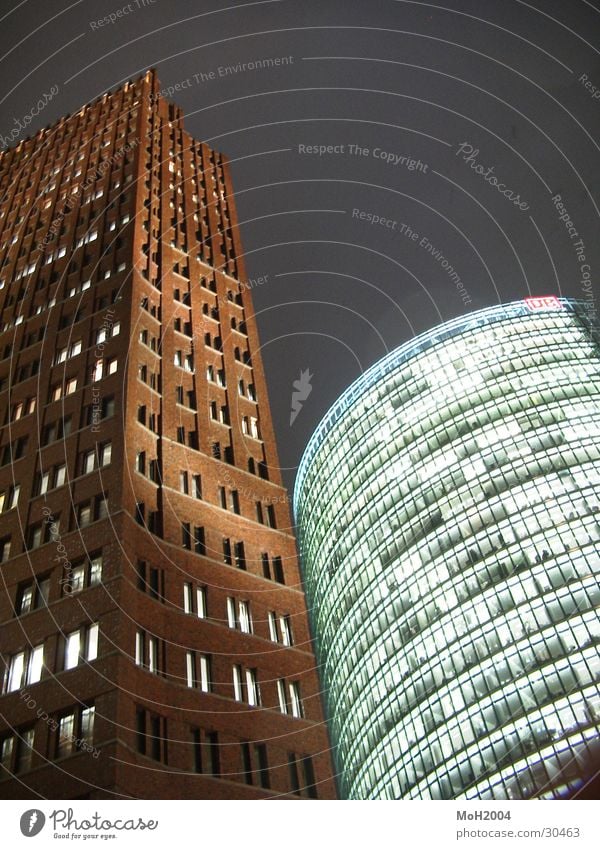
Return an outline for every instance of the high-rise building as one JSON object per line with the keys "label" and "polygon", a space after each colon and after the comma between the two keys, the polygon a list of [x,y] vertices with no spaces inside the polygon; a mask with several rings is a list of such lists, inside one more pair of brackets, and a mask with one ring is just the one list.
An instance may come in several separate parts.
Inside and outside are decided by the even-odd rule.
{"label": "high-rise building", "polygon": [[64,798],[333,798],[335,789],[286,493],[282,487],[255,321],[242,254],[227,160],[185,132],[180,109],[163,98],[153,71],[0,153],[0,580],[0,685],[0,796]]}
{"label": "high-rise building", "polygon": [[301,463],[295,494],[300,550],[343,798],[470,799],[557,798],[577,795],[600,766],[600,345],[593,310],[582,303],[550,297],[533,298],[480,311],[444,324],[398,348],[367,371],[335,403],[313,435]]}

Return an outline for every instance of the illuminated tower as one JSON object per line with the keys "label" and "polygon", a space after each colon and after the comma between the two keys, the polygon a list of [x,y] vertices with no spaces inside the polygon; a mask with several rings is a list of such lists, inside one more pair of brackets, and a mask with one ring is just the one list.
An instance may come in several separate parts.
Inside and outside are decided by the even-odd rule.
{"label": "illuminated tower", "polygon": [[343,796],[351,798],[551,798],[577,794],[600,761],[600,617],[600,524],[600,362],[597,329],[585,304],[551,298],[534,298],[476,312],[444,324],[398,348],[361,376],[337,401],[316,430],[303,457],[294,494],[305,579]]}

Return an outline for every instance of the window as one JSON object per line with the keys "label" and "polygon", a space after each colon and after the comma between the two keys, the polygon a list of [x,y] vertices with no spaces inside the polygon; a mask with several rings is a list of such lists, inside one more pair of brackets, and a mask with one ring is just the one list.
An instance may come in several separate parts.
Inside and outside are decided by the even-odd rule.
{"label": "window", "polygon": [[253,628],[250,607],[250,602],[245,600],[241,600],[236,603],[236,599],[232,597],[227,597],[227,611],[229,627],[236,629],[249,634],[253,632]]}
{"label": "window", "polygon": [[[10,773],[21,773],[26,771],[31,768],[31,763],[34,739],[34,729],[30,728],[25,730],[18,730],[14,733],[0,740],[0,762],[6,771]],[[0,770],[0,778],[3,774]]]}
{"label": "window", "polygon": [[[317,790],[313,764],[310,756],[303,757],[299,760],[294,752],[288,753],[288,761],[291,792],[297,795],[302,795],[305,791],[307,798],[317,799]],[[300,780],[300,773],[299,766],[301,766],[303,774],[302,787]]]}
{"label": "window", "polygon": [[236,701],[243,701],[242,670],[241,666],[237,664],[233,666],[233,677],[234,697]]}
{"label": "window", "polygon": [[85,451],[82,456],[82,474],[87,474],[94,470],[95,464],[96,453],[94,449],[90,449],[92,450]]}
{"label": "window", "polygon": [[70,594],[79,592],[86,588],[100,583],[102,576],[102,553],[90,554],[89,559],[75,562],[70,569],[66,567],[64,576],[61,580],[64,594]]}
{"label": "window", "polygon": [[279,707],[282,714],[287,714],[289,709],[286,692],[285,680],[279,679],[277,682],[277,688]]}
{"label": "window", "polygon": [[97,623],[84,626],[77,630],[72,632],[65,637],[64,660],[64,669],[67,670],[77,667],[82,660],[88,661],[92,661],[97,658],[98,650],[98,641],[99,627]]}
{"label": "window", "polygon": [[195,473],[192,477],[192,493],[195,498],[200,499],[202,498],[202,492],[201,475]]}
{"label": "window", "polygon": [[258,773],[260,786],[266,789],[270,789],[270,781],[267,756],[267,748],[265,743],[257,743],[254,748],[258,764]]}
{"label": "window", "polygon": [[26,583],[19,586],[17,593],[16,608],[16,614],[19,616],[24,615],[47,604],[49,595],[50,581],[48,577],[38,577],[35,581]]}
{"label": "window", "polygon": [[218,733],[216,732],[203,731],[198,728],[192,728],[193,755],[193,767],[195,772],[210,775],[217,777],[220,775],[220,763]]}
{"label": "window", "polygon": [[256,670],[254,669],[246,669],[247,700],[250,706],[256,706],[260,705],[260,694]]}
{"label": "window", "polygon": [[273,612],[268,612],[268,622],[269,626],[270,638],[273,642],[279,642],[279,637],[277,625],[277,615]]}
{"label": "window", "polygon": [[135,640],[135,664],[146,669],[152,673],[157,673],[162,667],[162,656],[159,656],[159,641],[157,637],[149,634],[142,630],[137,630]]}
{"label": "window", "polygon": [[247,601],[238,601],[238,615],[239,629],[243,632],[248,634],[252,633],[252,621],[250,611],[250,603]]}
{"label": "window", "polygon": [[136,454],[136,470],[140,473],[145,475],[146,469],[146,451],[138,451]]}
{"label": "window", "polygon": [[76,356],[81,353],[82,347],[82,341],[77,341],[69,347],[65,347],[57,351],[54,362],[56,365],[64,362],[69,358]]}
{"label": "window", "polygon": [[206,554],[205,531],[203,527],[195,526],[194,531],[194,547],[195,553],[199,554],[204,555]]}
{"label": "window", "polygon": [[244,675],[244,671],[240,665],[235,664],[233,667],[233,679],[234,697],[236,701],[246,701],[249,706],[259,706],[261,702],[260,690],[258,682],[256,669],[246,669]]}
{"label": "window", "polygon": [[244,544],[243,542],[236,542],[234,546],[234,561],[236,566],[241,569],[246,570],[246,564]]}
{"label": "window", "polygon": [[183,608],[185,613],[190,614],[194,613],[200,618],[206,618],[207,614],[207,592],[206,587],[202,586],[197,587],[194,594],[194,588],[192,583],[184,583],[183,588]]}
{"label": "window", "polygon": [[187,471],[183,470],[179,472],[179,486],[180,492],[185,494],[189,494],[189,488],[188,475]]}
{"label": "window", "polygon": [[285,584],[284,574],[282,562],[282,558],[279,556],[273,557],[273,566],[274,578],[278,583]]}
{"label": "window", "polygon": [[95,706],[79,706],[69,713],[62,716],[58,719],[56,754],[57,758],[70,755],[81,749],[89,751],[93,743],[93,736],[95,713]]}
{"label": "window", "polygon": [[[270,789],[270,780],[268,767],[267,750],[266,744],[262,743],[255,743],[253,747],[246,741],[241,741],[242,766],[246,783],[250,785],[254,784],[254,777],[257,776],[257,783],[262,787],[266,789]],[[256,766],[253,763],[253,753],[254,759]]]}
{"label": "window", "polygon": [[66,416],[65,418],[46,426],[42,434],[42,444],[46,445],[60,439],[66,438],[70,434],[72,421],[71,416]]}
{"label": "window", "polygon": [[20,484],[10,486],[5,492],[0,492],[0,511],[7,511],[17,506],[20,490]]}
{"label": "window", "polygon": [[40,681],[42,674],[44,663],[44,645],[41,644],[33,648],[24,650],[10,657],[6,667],[3,688],[3,693],[8,693],[16,691],[25,685],[31,685]]}
{"label": "window", "polygon": [[104,467],[110,464],[111,460],[112,451],[112,447],[111,442],[106,442],[102,444],[97,446],[98,450],[98,463],[100,467]]}
{"label": "window", "polygon": [[32,550],[44,544],[50,540],[57,538],[59,523],[59,517],[55,517],[51,523],[45,522],[36,523],[28,528],[27,535],[27,546],[28,550]]}
{"label": "window", "polygon": [[108,514],[108,493],[104,493],[96,496],[93,501],[87,501],[77,505],[76,516],[76,527],[83,528],[94,522],[106,517]]}
{"label": "window", "polygon": [[92,506],[92,502],[87,502],[78,506],[77,520],[78,526],[82,528],[87,526],[92,523],[93,519]]}
{"label": "window", "polygon": [[286,615],[278,617],[275,612],[268,612],[268,618],[270,637],[274,642],[280,642],[287,647],[293,644],[291,628],[291,622],[290,617]]}
{"label": "window", "polygon": [[269,557],[268,553],[263,552],[261,555],[262,569],[263,573],[263,577],[270,580],[271,578],[271,571],[270,566]]}
{"label": "window", "polygon": [[164,601],[164,570],[159,567],[149,566],[144,560],[138,560],[137,566],[138,576],[138,588],[143,592],[147,593],[150,597],[160,601]]}
{"label": "window", "polygon": [[302,702],[300,694],[300,686],[299,682],[289,682],[289,691],[291,711],[292,716],[298,718],[302,718],[304,714]]}
{"label": "window", "polygon": [[165,718],[152,713],[142,708],[136,708],[136,735],[137,749],[141,754],[149,756],[155,760],[167,763],[167,726]]}
{"label": "window", "polygon": [[209,655],[191,651],[186,651],[186,674],[187,686],[193,688],[197,688],[206,693],[210,692],[212,688],[211,673],[211,659]]}
{"label": "window", "polygon": [[3,563],[10,558],[11,538],[8,536],[0,539],[0,563]]}

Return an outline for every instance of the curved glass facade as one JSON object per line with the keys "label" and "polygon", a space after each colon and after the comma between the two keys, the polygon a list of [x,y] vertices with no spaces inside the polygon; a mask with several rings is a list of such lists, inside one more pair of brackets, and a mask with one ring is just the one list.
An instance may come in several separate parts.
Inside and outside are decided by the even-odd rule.
{"label": "curved glass facade", "polygon": [[600,339],[584,303],[550,298],[513,302],[449,322],[397,349],[359,378],[329,411],[310,440],[299,469],[294,503],[307,593],[342,791],[345,798],[552,798],[574,794],[600,762]]}

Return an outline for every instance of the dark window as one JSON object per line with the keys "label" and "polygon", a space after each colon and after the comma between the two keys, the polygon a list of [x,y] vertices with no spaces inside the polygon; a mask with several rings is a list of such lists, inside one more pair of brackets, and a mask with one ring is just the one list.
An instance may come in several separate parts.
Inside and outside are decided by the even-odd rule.
{"label": "dark window", "polygon": [[217,732],[209,732],[206,734],[210,756],[210,771],[213,776],[220,776],[220,753],[219,749],[218,736]]}
{"label": "dark window", "polygon": [[288,761],[291,791],[295,794],[300,794],[300,787],[297,763],[295,753],[288,753]]}
{"label": "dark window", "polygon": [[285,584],[284,573],[282,563],[282,558],[279,556],[273,558],[273,564],[274,578],[278,583]]}
{"label": "dark window", "polygon": [[271,578],[271,572],[270,568],[269,557],[267,553],[262,553],[261,557],[262,561],[263,576],[270,580]]}
{"label": "dark window", "polygon": [[261,787],[268,789],[270,788],[270,779],[269,775],[266,744],[262,743],[258,744],[255,744],[255,748],[258,762],[258,768],[260,783]]}
{"label": "dark window", "polygon": [[251,752],[249,742],[241,742],[242,765],[246,783],[250,785],[253,785]]}
{"label": "dark window", "polygon": [[205,531],[203,527],[196,526],[194,529],[195,545],[195,551],[197,554],[206,555]]}

